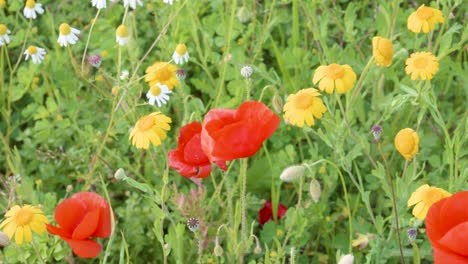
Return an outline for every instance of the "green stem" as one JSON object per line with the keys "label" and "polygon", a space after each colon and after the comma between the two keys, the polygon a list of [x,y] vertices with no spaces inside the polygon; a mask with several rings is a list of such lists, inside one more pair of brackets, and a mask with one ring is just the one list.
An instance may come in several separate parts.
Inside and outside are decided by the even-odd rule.
{"label": "green stem", "polygon": [[84,64],[86,57],[87,50],[89,46],[90,38],[91,40],[92,33],[94,26],[96,23],[100,13],[101,9],[98,9],[98,10],[92,22],[85,47],[82,58],[81,66],[81,70],[83,73],[84,69]]}
{"label": "green stem", "polygon": [[350,99],[347,103],[346,106],[346,112],[348,112],[349,108],[352,104],[353,101],[356,96],[360,91],[362,87],[362,85],[364,78],[367,74],[370,68],[373,63],[373,56],[371,56],[364,68],[358,80],[354,90]]}

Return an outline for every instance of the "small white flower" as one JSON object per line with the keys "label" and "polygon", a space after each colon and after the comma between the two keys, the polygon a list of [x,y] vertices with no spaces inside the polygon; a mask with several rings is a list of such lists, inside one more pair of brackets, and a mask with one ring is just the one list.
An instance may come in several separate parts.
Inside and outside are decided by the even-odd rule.
{"label": "small white flower", "polygon": [[246,78],[250,78],[252,76],[253,72],[253,71],[252,67],[248,66],[243,66],[245,67],[242,67],[240,72],[243,77]]}
{"label": "small white flower", "polygon": [[67,24],[66,23],[62,23],[59,28],[59,34],[58,41],[57,41],[60,45],[61,47],[66,46],[69,44],[73,45],[77,43],[78,38],[76,35],[80,33],[80,30],[71,27]]}
{"label": "small white flower", "polygon": [[184,44],[178,44],[174,52],[172,57],[175,63],[178,64],[182,64],[189,61],[189,56],[186,45]]}
{"label": "small white flower", "polygon": [[166,104],[169,99],[169,94],[173,92],[165,85],[158,83],[157,84],[152,86],[146,95],[146,96],[149,100],[149,105],[154,105],[155,101],[157,103],[158,107],[160,107],[164,104]]}
{"label": "small white flower", "polygon": [[6,44],[9,44],[10,40],[9,35],[11,32],[4,24],[0,24],[0,46],[2,46]]}
{"label": "small white flower", "polygon": [[42,8],[42,4],[36,3],[35,0],[27,0],[24,8],[23,13],[26,18],[35,19],[36,19],[37,15],[38,14],[42,14],[44,13],[44,9]]}
{"label": "small white flower", "polygon": [[99,9],[106,8],[107,6],[107,0],[92,0],[91,3],[92,1],[92,6],[97,8]]}
{"label": "small white flower", "polygon": [[163,0],[164,3],[172,5],[173,4],[173,0]]}
{"label": "small white flower", "polygon": [[294,166],[290,166],[283,170],[280,176],[280,179],[285,182],[292,182],[298,179],[304,175],[305,171],[306,168],[302,165],[292,165]]}
{"label": "small white flower", "polygon": [[42,63],[43,60],[46,53],[45,49],[39,47],[33,46],[29,46],[27,50],[24,53],[26,56],[25,60],[27,61],[31,56],[32,61],[34,64],[38,64]]}
{"label": "small white flower", "polygon": [[123,25],[121,25],[117,28],[116,33],[116,42],[121,46],[125,46],[128,41],[129,34],[127,26]]}
{"label": "small white flower", "polygon": [[136,9],[136,5],[137,3],[141,6],[143,6],[143,4],[141,0],[123,0],[124,4],[123,2],[124,7],[130,6],[132,9]]}
{"label": "small white flower", "polygon": [[120,77],[121,80],[125,80],[129,75],[129,71],[127,70],[123,70]]}
{"label": "small white flower", "polygon": [[349,254],[342,256],[339,261],[338,264],[353,264],[354,260],[354,256],[350,254]]}

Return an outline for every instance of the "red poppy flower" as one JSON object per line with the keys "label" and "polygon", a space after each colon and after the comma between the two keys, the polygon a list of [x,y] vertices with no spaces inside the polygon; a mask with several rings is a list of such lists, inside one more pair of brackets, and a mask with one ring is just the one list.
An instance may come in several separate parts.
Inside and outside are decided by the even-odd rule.
{"label": "red poppy flower", "polygon": [[[200,136],[202,129],[201,123],[197,122],[193,122],[181,128],[178,139],[178,148],[170,151],[169,156],[169,167],[175,169],[183,176],[189,178],[195,177],[198,178],[205,178],[210,174],[212,169],[210,161],[201,149],[201,138]],[[226,170],[226,166],[225,161],[217,161],[216,163],[221,169]]]}
{"label": "red poppy flower", "polygon": [[[267,222],[273,219],[273,215],[272,204],[270,201],[266,201],[268,202],[265,202],[264,206],[259,212],[259,221],[262,226]],[[286,213],[288,208],[282,204],[280,204],[278,205],[277,214],[277,219],[281,219]]]}
{"label": "red poppy flower", "polygon": [[59,227],[48,224],[47,229],[49,233],[59,236],[69,244],[75,254],[82,258],[95,258],[100,252],[102,248],[100,244],[90,238],[96,237],[105,238],[110,237],[111,231],[110,207],[108,203],[104,198],[97,194],[92,192],[80,192],[64,200],[56,207],[54,217]]}
{"label": "red poppy flower", "polygon": [[426,226],[427,234],[432,245],[434,253],[434,264],[468,264],[468,210],[465,208],[468,203],[468,191],[462,191],[441,200],[431,206],[427,215],[426,222]]}
{"label": "red poppy flower", "polygon": [[223,109],[212,109],[205,115],[201,137],[201,142],[203,150],[210,160],[224,160],[228,161],[240,158],[250,157],[256,153],[264,141],[272,135],[277,128],[280,122],[280,118],[261,102],[255,101],[248,101],[241,104],[237,110]]}

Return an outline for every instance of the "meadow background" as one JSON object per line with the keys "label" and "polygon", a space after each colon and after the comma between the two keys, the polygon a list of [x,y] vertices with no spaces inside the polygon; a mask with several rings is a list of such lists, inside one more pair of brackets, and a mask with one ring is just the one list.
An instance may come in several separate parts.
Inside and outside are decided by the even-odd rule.
{"label": "meadow background", "polygon": [[[87,54],[100,54],[103,62],[99,68],[80,63],[96,10],[89,1],[41,0],[46,12],[30,21],[22,15],[23,1],[13,0],[0,7],[0,22],[11,30],[12,43],[1,47],[0,76],[0,145],[0,208],[3,213],[13,204],[39,204],[52,223],[55,206],[59,201],[79,191],[93,190],[108,198],[116,215],[115,231],[110,238],[101,240],[104,250],[96,260],[74,258],[68,245],[55,236],[34,235],[35,244],[11,245],[4,248],[0,257],[2,263],[40,263],[39,254],[46,263],[203,263],[336,263],[342,254],[353,254],[357,263],[401,263],[390,185],[394,185],[403,253],[407,263],[432,263],[432,251],[421,221],[415,219],[406,204],[411,193],[423,184],[440,187],[452,193],[468,189],[467,153],[467,29],[466,24],[467,4],[460,0],[418,1],[342,1],[212,0],[208,1],[180,0],[169,6],[161,0],[144,0],[144,6],[126,10],[120,1],[102,9],[92,31]],[[166,154],[177,146],[178,129],[191,121],[202,121],[205,113],[212,108],[236,108],[244,101],[249,90],[251,99],[261,101],[280,115],[281,124],[256,155],[248,159],[247,180],[247,212],[248,236],[240,234],[240,160],[229,162],[227,172],[215,168],[209,177],[201,181],[203,189],[168,167]],[[350,92],[340,96],[321,93],[328,112],[309,129],[285,124],[281,111],[288,95],[313,86],[311,77],[318,66],[331,63],[349,64],[357,74],[358,82]],[[190,57],[189,63],[179,66],[187,71],[186,79],[174,91],[167,105],[160,108],[148,105],[145,96],[148,86],[143,79],[145,69],[156,61],[169,61],[178,43],[186,43]],[[129,131],[140,117],[157,110],[172,118],[171,129],[162,145],[145,150],[136,149],[128,139]],[[414,51],[431,51],[439,59],[439,70],[431,81],[413,81],[404,73],[405,61]],[[442,10],[446,21],[429,34],[415,34],[406,28],[407,17],[423,3]],[[395,149],[393,141],[397,131],[407,127],[417,130],[420,140],[418,156],[406,162]],[[385,68],[371,64],[373,36],[390,37],[395,49],[392,66]],[[258,221],[258,212],[268,200],[288,206],[289,210],[281,220],[270,221],[261,227]],[[82,30],[77,45],[62,48],[57,44],[58,28],[62,22]],[[46,48],[47,54],[42,64],[34,64],[19,57],[24,43]],[[290,184],[279,179],[284,168],[298,164],[309,164],[306,174]],[[122,22],[123,17],[131,33],[128,44],[122,48],[115,42],[115,30]],[[200,229],[194,233],[185,226],[189,216],[200,220]],[[379,124],[383,129],[379,144],[375,144],[371,128]],[[317,180],[321,186],[320,198],[315,203],[310,188]],[[248,64],[253,70],[252,78],[244,78],[239,71]],[[131,72],[125,81],[118,78],[123,70]],[[416,237],[407,237],[407,230],[417,229]],[[344,103],[345,113],[339,109],[338,97]],[[8,68],[7,57],[15,67]]]}

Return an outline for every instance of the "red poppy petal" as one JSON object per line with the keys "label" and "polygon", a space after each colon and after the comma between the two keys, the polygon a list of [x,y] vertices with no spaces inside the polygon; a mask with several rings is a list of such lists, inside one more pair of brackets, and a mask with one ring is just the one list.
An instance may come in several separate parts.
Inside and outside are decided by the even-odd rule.
{"label": "red poppy petal", "polygon": [[278,211],[277,216],[278,214],[278,219],[281,219],[286,213],[288,209],[287,207],[281,204],[278,207]]}
{"label": "red poppy petal", "polygon": [[439,241],[439,243],[448,248],[454,252],[460,255],[468,256],[468,221],[456,226],[450,229]]}
{"label": "red poppy petal", "polygon": [[212,168],[211,164],[209,163],[206,165],[201,166],[198,168],[198,172],[195,177],[198,178],[205,178],[209,176],[211,172]]}
{"label": "red poppy petal", "polygon": [[110,211],[110,207],[108,203],[103,197],[96,193],[90,192],[81,192],[72,196],[72,198],[79,199],[86,203],[89,211],[93,209],[99,209],[100,213],[99,222],[95,232],[92,236],[97,237],[105,238],[110,236],[111,232],[111,224]]}
{"label": "red poppy petal", "polygon": [[466,206],[468,202],[468,191],[460,192],[454,194],[446,199],[441,208],[440,213],[444,220],[438,223],[442,226],[441,231],[444,233],[448,232],[452,228],[456,226],[461,223],[468,221],[468,210],[466,210]]}
{"label": "red poppy petal", "polygon": [[467,264],[468,262],[468,258],[453,253],[439,248],[434,247],[433,249],[434,253],[434,264]]}
{"label": "red poppy petal", "polygon": [[240,105],[236,113],[236,119],[245,120],[251,120],[253,124],[256,128],[256,133],[261,134],[261,140],[264,141],[274,133],[279,125],[280,121],[280,118],[264,104],[260,102],[256,101],[247,101]]}
{"label": "red poppy petal", "polygon": [[214,132],[213,138],[215,142],[212,153],[212,156],[216,158],[216,160],[225,160],[227,161],[236,159],[241,158],[249,157],[255,154],[261,146],[263,142],[259,140],[253,131],[250,127],[243,123],[235,123],[225,127],[220,131]]}
{"label": "red poppy petal", "polygon": [[197,172],[197,167],[185,163],[185,162],[181,156],[181,153],[177,150],[171,150],[168,156],[169,158],[169,167],[174,169],[178,171],[180,175],[190,178],[194,176]]}
{"label": "red poppy petal", "polygon": [[201,123],[199,122],[193,122],[184,126],[180,129],[178,141],[178,149],[184,149],[184,147],[189,140],[195,135],[201,133],[202,127]]}
{"label": "red poppy petal", "polygon": [[188,141],[183,150],[184,158],[185,161],[191,164],[197,165],[205,163],[209,163],[209,159],[208,158],[204,153],[201,146],[201,138],[200,134],[196,134]]}
{"label": "red poppy petal", "polygon": [[67,233],[64,229],[57,227],[54,226],[49,224],[46,224],[47,231],[51,234],[53,235],[57,235],[61,237],[71,237],[71,233]]}
{"label": "red poppy petal", "polygon": [[205,115],[201,135],[201,143],[203,151],[208,158],[212,161],[216,161],[216,159],[212,156],[212,152],[214,147],[214,141],[212,137],[211,133],[222,128],[229,123],[234,121],[235,110],[221,109],[212,109]]}
{"label": "red poppy petal", "polygon": [[78,256],[82,258],[96,258],[99,254],[102,248],[100,244],[93,240],[80,240],[68,239],[64,238],[64,239],[70,246],[73,250],[74,253]]}
{"label": "red poppy petal", "polygon": [[86,208],[87,208],[85,203],[79,200],[71,198],[68,198],[59,203],[57,207],[56,207],[54,216],[57,223],[63,231],[64,233],[68,234],[72,234],[77,225],[81,222],[81,219],[85,216],[86,212]]}
{"label": "red poppy petal", "polygon": [[443,227],[443,216],[441,216],[441,209],[447,198],[441,200],[437,202],[431,206],[426,217],[426,222],[425,222],[427,234],[429,239],[433,245],[443,236],[445,232],[442,231]]}
{"label": "red poppy petal", "polygon": [[265,225],[264,224],[272,219],[272,212],[268,208],[264,207],[259,211],[259,221],[261,225]]}
{"label": "red poppy petal", "polygon": [[93,210],[88,212],[82,220],[80,224],[74,230],[72,235],[72,239],[78,240],[82,240],[87,238],[91,236],[95,231],[98,225],[100,216],[100,211],[99,209],[95,209]]}
{"label": "red poppy petal", "polygon": [[222,160],[216,160],[218,161],[214,161],[214,162],[218,167],[224,171],[228,170],[227,169],[226,161]]}

